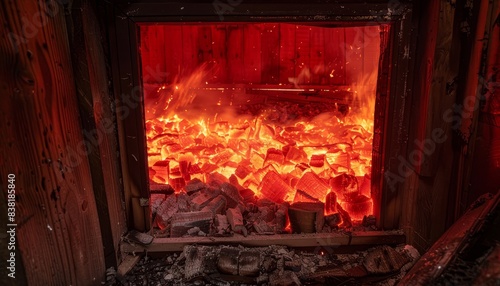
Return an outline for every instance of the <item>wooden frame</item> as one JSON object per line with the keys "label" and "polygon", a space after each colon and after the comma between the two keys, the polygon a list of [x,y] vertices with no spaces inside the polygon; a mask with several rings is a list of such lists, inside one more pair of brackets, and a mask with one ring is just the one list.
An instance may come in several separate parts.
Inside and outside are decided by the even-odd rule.
{"label": "wooden frame", "polygon": [[398,228],[399,224],[401,196],[396,192],[391,192],[383,181],[382,170],[397,172],[396,158],[406,153],[406,147],[400,142],[406,133],[409,116],[407,111],[411,94],[411,59],[415,46],[411,40],[411,4],[401,3],[396,7],[388,7],[388,3],[374,2],[369,4],[359,3],[300,3],[296,1],[273,3],[263,3],[256,1],[246,1],[228,8],[227,13],[219,14],[214,10],[214,2],[166,3],[153,3],[140,0],[138,3],[109,5],[109,17],[113,22],[110,31],[115,95],[120,101],[117,111],[121,108],[127,110],[127,116],[118,117],[119,134],[127,216],[133,228],[144,231],[150,228],[149,210],[147,206],[147,200],[149,196],[144,116],[142,101],[141,76],[138,48],[139,31],[138,27],[139,23],[181,22],[216,22],[222,20],[226,22],[290,22],[353,25],[372,23],[384,26],[391,36],[384,40],[389,48],[382,51],[384,64],[391,68],[381,71],[377,93],[376,122],[381,128],[374,143],[373,170],[379,170],[372,173],[372,195],[375,205],[381,206],[376,211],[379,225],[386,229]]}

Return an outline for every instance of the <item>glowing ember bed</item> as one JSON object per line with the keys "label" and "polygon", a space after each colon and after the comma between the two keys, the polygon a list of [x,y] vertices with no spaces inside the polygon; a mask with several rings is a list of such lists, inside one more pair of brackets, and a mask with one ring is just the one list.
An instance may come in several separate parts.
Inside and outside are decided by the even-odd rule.
{"label": "glowing ember bed", "polygon": [[233,232],[263,234],[319,232],[330,232],[335,229],[360,226],[373,227],[377,218],[373,217],[372,182],[372,155],[374,135],[374,114],[381,45],[381,32],[388,28],[378,25],[343,28],[301,24],[276,23],[240,24],[188,24],[140,25],[142,70],[147,71],[154,67],[167,70],[162,78],[143,76],[147,152],[151,195],[150,200],[154,226],[165,236],[229,235]]}

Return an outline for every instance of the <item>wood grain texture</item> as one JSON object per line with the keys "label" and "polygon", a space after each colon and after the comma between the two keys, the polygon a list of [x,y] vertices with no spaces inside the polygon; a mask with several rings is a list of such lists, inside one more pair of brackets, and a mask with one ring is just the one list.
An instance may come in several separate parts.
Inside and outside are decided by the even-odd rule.
{"label": "wood grain texture", "polygon": [[83,118],[84,132],[85,139],[89,141],[89,159],[91,170],[93,188],[97,203],[106,261],[106,267],[117,266],[120,256],[118,249],[121,237],[126,231],[126,226],[121,179],[121,173],[119,164],[117,135],[115,114],[112,110],[114,102],[108,90],[108,76],[105,65],[106,61],[103,49],[102,36],[95,12],[95,7],[90,6],[89,1],[74,1],[72,15],[72,23],[75,31],[71,34],[72,41],[71,45],[79,100],[80,114]]}
{"label": "wood grain texture", "polygon": [[[88,161],[78,116],[77,102],[63,7],[55,2],[3,1],[0,7],[2,18],[0,49],[1,100],[0,127],[3,131],[1,143],[2,161],[0,166],[1,180],[3,186],[8,173],[16,173],[17,215],[17,236],[29,285],[98,285],[104,275],[104,257],[97,213]],[[23,19],[31,20],[32,30],[23,29]],[[18,44],[11,42],[8,35],[15,35],[23,40]],[[36,14],[44,17],[43,25],[35,26]]]}

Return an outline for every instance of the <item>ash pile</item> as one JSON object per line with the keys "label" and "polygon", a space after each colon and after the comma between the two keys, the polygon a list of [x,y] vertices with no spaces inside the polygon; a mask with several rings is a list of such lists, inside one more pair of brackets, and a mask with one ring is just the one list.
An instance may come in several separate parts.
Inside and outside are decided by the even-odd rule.
{"label": "ash pile", "polygon": [[400,245],[396,247],[380,246],[359,252],[347,254],[334,254],[334,249],[329,247],[319,248],[313,252],[291,249],[281,246],[272,246],[256,248],[248,248],[241,246],[213,246],[187,245],[181,253],[173,253],[159,259],[153,259],[147,256],[143,257],[126,276],[111,280],[123,285],[215,285],[219,286],[248,285],[276,286],[287,285],[360,285],[368,284],[385,285],[395,285],[413,265],[419,256],[415,248],[408,245]]}

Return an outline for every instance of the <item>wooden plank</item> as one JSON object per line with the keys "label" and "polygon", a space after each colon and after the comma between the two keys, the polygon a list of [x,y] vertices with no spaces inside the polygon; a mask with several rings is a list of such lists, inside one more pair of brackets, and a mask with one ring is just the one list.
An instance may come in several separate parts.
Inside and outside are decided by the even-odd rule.
{"label": "wooden plank", "polygon": [[351,27],[349,28],[345,28],[345,53],[346,75],[346,85],[356,84],[362,80],[363,72],[364,40],[364,29],[361,27]]}
{"label": "wooden plank", "polygon": [[198,53],[197,40],[199,27],[195,25],[182,25],[182,54],[183,52],[182,61],[182,66],[180,74],[182,77],[190,75],[194,71],[198,64]]}
{"label": "wooden plank", "polygon": [[[148,29],[149,55],[149,61],[147,62],[148,66],[152,67],[152,70],[166,71],[166,62],[165,43],[166,41],[165,34],[161,26],[156,25],[152,26]],[[161,82],[165,82],[168,78],[162,78],[159,80],[154,77],[143,75],[143,78],[147,79],[147,83]],[[143,72],[146,72],[150,69],[143,69]],[[158,69],[155,68],[158,67]]]}
{"label": "wooden plank", "polygon": [[127,254],[123,260],[117,268],[117,270],[116,274],[118,279],[120,280],[125,277],[126,274],[140,261],[141,257],[140,255],[135,255]]}
{"label": "wooden plank", "polygon": [[458,220],[448,229],[416,263],[408,273],[403,278],[398,285],[429,285],[444,272],[449,264],[456,259],[461,252],[466,251],[467,246],[470,246],[477,238],[478,233],[486,230],[482,229],[489,220],[493,221],[492,215],[497,216],[500,203],[500,191],[495,196],[491,195],[486,195],[480,199]]}
{"label": "wooden plank", "polygon": [[240,235],[236,235],[232,237],[193,237],[171,238],[155,238],[153,242],[148,246],[135,245],[124,243],[121,246],[121,250],[126,253],[146,251],[151,252],[158,252],[181,251],[185,245],[194,244],[214,245],[215,244],[236,244],[256,247],[274,245],[283,245],[291,247],[334,247],[352,245],[350,246],[368,245],[395,244],[404,243],[406,237],[400,232],[369,231],[365,232],[352,232],[351,235],[342,233],[326,233],[304,234],[289,234],[264,236],[250,235],[246,237]]}
{"label": "wooden plank", "polygon": [[299,85],[304,84],[311,84],[310,73],[311,68],[310,63],[310,43],[309,45],[311,28],[308,26],[301,25],[297,25],[295,31],[295,52],[296,56],[295,69],[295,76]]}
{"label": "wooden plank", "polygon": [[212,42],[212,30],[210,25],[198,25],[198,34],[196,39],[197,41],[197,47],[198,65],[212,61],[213,57]]}
{"label": "wooden plank", "polygon": [[262,48],[261,46],[262,42],[262,38],[261,33],[263,30],[263,24],[246,24],[243,28],[244,33],[245,41],[243,48],[243,55],[244,63],[243,67],[244,73],[244,82],[249,83],[261,83],[261,72],[262,68],[261,55]]}
{"label": "wooden plank", "polygon": [[118,259],[118,245],[122,236],[126,231],[125,211],[122,204],[122,196],[120,167],[117,160],[115,160],[118,149],[117,135],[114,126],[115,120],[114,113],[111,109],[112,103],[111,97],[108,93],[108,85],[104,51],[99,40],[101,37],[95,9],[85,0],[81,5],[74,5],[73,27],[74,31],[72,44],[73,66],[75,70],[77,88],[80,92],[79,101],[80,115],[86,119],[83,123],[85,139],[89,141],[89,160],[91,168],[92,182],[100,219],[100,226],[103,238],[106,260],[106,267],[116,266]]}
{"label": "wooden plank", "polygon": [[210,79],[209,83],[227,83],[228,79],[228,65],[227,36],[227,30],[225,25],[212,25],[212,39],[213,43],[212,48],[214,69],[213,73]]}
{"label": "wooden plank", "polygon": [[288,84],[291,77],[295,77],[295,64],[296,60],[295,47],[295,25],[289,24],[281,23],[279,24],[280,34],[279,44],[280,52],[280,74],[279,83],[284,84]]}
{"label": "wooden plank", "polygon": [[228,77],[228,83],[242,83],[244,75],[244,59],[243,50],[245,38],[243,32],[242,25],[229,25],[227,28],[227,55]]}
{"label": "wooden plank", "polygon": [[324,28],[312,26],[310,29],[310,39],[309,43],[310,55],[310,67],[312,75],[311,76],[311,84],[319,84],[317,85],[326,84],[329,82],[329,72],[325,68],[325,60],[324,62],[325,55],[324,32],[323,33]]}
{"label": "wooden plank", "polygon": [[326,69],[330,78],[329,82],[331,86],[332,85],[344,85],[346,81],[345,80],[345,58],[344,54],[345,46],[345,41],[344,28],[330,28],[324,30],[325,58],[324,58]]}
{"label": "wooden plank", "polygon": [[[25,266],[28,285],[59,285],[80,284],[97,285],[104,276],[105,266],[99,222],[92,186],[89,164],[82,136],[73,74],[63,5],[53,3],[23,2],[2,2],[0,12],[3,23],[0,28],[0,75],[2,79],[0,105],[0,127],[3,131],[0,143],[0,154],[6,164],[0,164],[2,185],[6,186],[7,173],[16,174],[16,239],[22,256],[16,259],[16,267]],[[35,19],[33,15],[43,15],[44,25],[28,32],[21,19]],[[11,41],[14,36],[24,41]]]}
{"label": "wooden plank", "polygon": [[261,61],[262,71],[261,79],[262,83],[266,83],[273,84],[279,82],[280,74],[279,76],[280,68],[280,29],[279,24],[275,23],[270,23],[268,24],[263,24],[262,36],[262,56]]}
{"label": "wooden plank", "polygon": [[[164,25],[162,26],[153,26],[156,28],[162,28],[163,30],[165,42],[164,47],[165,61],[166,83],[172,83],[180,73],[183,66],[183,46],[182,42],[183,40],[182,25]],[[152,62],[150,64],[153,68],[156,63]]]}

